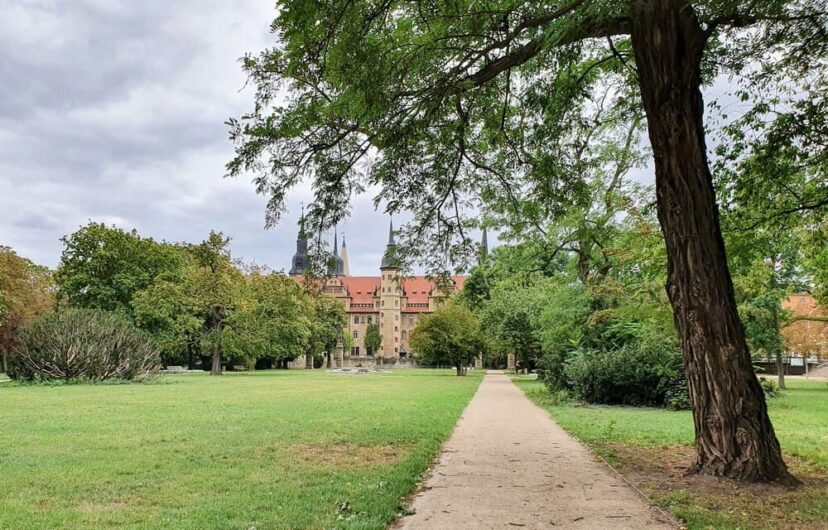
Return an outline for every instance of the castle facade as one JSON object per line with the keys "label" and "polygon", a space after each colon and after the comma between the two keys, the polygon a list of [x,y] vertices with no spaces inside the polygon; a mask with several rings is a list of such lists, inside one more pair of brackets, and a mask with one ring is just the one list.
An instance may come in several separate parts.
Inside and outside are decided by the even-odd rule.
{"label": "castle facade", "polygon": [[[325,281],[322,293],[342,303],[349,320],[344,331],[351,340],[350,350],[344,352],[344,356],[351,359],[351,364],[381,358],[386,362],[403,362],[413,360],[417,354],[410,349],[410,336],[422,316],[433,312],[446,297],[462,289],[466,276],[452,276],[446,286],[440,287],[434,280],[424,276],[404,276],[398,262],[393,228],[391,224],[387,245],[376,276],[351,276],[349,272],[348,253],[344,237],[341,252],[338,247],[338,237],[334,235],[334,248],[328,277]],[[289,274],[298,280],[303,276],[308,264],[308,245],[302,222]],[[382,339],[379,351],[373,351],[365,345],[365,335],[370,324],[377,324]]]}

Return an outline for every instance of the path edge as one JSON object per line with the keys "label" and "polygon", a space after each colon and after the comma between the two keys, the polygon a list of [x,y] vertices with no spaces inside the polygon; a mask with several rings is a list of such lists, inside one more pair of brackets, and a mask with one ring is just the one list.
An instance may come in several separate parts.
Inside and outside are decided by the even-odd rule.
{"label": "path edge", "polygon": [[461,412],[452,428],[448,433],[442,443],[439,449],[432,458],[427,468],[422,474],[412,491],[407,494],[404,500],[401,504],[404,509],[404,513],[397,516],[387,524],[386,530],[394,530],[399,528],[404,518],[417,513],[410,511],[414,498],[425,490],[425,485],[433,475],[436,466],[445,452],[445,446],[454,434],[457,427],[461,420],[482,386],[484,380],[489,371],[485,372],[480,380],[478,386],[466,405]]}

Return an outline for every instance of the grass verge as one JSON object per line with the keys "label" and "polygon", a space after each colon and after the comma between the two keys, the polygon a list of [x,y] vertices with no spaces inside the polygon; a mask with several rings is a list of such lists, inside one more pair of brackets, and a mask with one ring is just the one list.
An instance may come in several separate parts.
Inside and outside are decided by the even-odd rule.
{"label": "grass verge", "polygon": [[406,495],[414,488],[480,383],[480,373],[459,379],[451,371],[401,370],[392,373],[352,376],[315,371],[275,371],[238,374],[165,376],[153,383],[124,385],[0,386],[0,528],[252,528],[296,529],[307,528],[381,529],[396,516]]}
{"label": "grass verge", "polygon": [[653,499],[660,506],[669,510],[690,529],[738,529],[827,528],[828,514],[828,382],[791,380],[782,396],[768,400],[769,412],[790,468],[805,483],[800,489],[790,490],[776,486],[746,485],[726,480],[683,475],[693,458],[693,425],[691,412],[644,408],[587,405],[566,400],[565,395],[551,394],[538,380],[525,376],[516,376],[513,381],[532,399],[547,410],[562,427],[582,440]]}

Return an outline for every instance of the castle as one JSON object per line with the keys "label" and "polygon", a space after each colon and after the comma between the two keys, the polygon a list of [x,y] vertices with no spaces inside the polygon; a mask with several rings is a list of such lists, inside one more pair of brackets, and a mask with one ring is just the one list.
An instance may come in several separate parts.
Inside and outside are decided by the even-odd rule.
{"label": "castle", "polygon": [[[357,364],[379,358],[392,363],[412,361],[416,354],[410,350],[410,336],[422,315],[432,313],[447,296],[463,288],[467,276],[453,276],[449,278],[449,285],[442,287],[426,276],[403,276],[397,257],[396,245],[392,223],[389,229],[388,242],[380,264],[378,276],[350,276],[347,247],[343,236],[341,253],[338,247],[338,237],[334,234],[334,246],[329,268],[329,276],[325,281],[323,293],[341,303],[345,309],[348,319],[345,331],[351,339],[350,351],[345,351],[343,355],[351,361],[345,364]],[[302,220],[289,275],[299,280],[308,268],[308,244]],[[378,325],[382,341],[379,351],[373,351],[364,344],[367,327],[372,324]],[[486,236],[484,231],[482,252],[486,253]]]}

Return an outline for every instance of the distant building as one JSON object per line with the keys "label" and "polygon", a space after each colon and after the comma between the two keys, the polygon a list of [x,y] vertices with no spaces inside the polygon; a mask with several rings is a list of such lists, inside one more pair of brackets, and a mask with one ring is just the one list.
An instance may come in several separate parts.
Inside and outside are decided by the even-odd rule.
{"label": "distant building", "polygon": [[[441,289],[433,280],[423,276],[404,277],[398,262],[393,223],[389,229],[388,242],[380,264],[378,276],[350,276],[347,246],[343,237],[342,250],[338,250],[338,237],[334,235],[334,248],[329,267],[330,278],[326,279],[323,289],[324,294],[342,303],[348,317],[348,323],[345,330],[352,341],[350,352],[346,351],[345,355],[355,359],[381,356],[392,361],[405,360],[415,356],[410,347],[410,336],[422,315],[432,313],[447,296],[463,288],[466,276],[451,276],[445,289]],[[289,274],[297,279],[303,275],[308,265],[307,254],[308,247],[303,221],[301,221],[296,253],[293,257]],[[383,341],[379,352],[370,351],[365,345],[364,338],[369,324],[378,324]]]}
{"label": "distant building", "polygon": [[795,320],[782,330],[786,350],[789,355],[802,356],[811,356],[823,359],[828,358],[828,322],[815,320],[807,320],[807,317],[828,318],[828,310],[818,305],[816,300],[809,292],[791,293],[783,302],[783,307],[790,312],[793,318],[806,317],[800,320]]}

